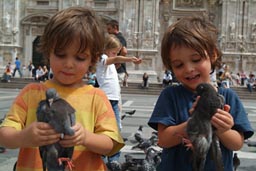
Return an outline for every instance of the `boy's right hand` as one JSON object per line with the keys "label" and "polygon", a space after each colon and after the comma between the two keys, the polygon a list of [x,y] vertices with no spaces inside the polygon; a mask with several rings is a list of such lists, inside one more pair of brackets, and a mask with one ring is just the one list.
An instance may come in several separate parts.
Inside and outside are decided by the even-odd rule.
{"label": "boy's right hand", "polygon": [[24,147],[32,147],[41,146],[45,145],[52,144],[60,140],[61,135],[54,130],[48,123],[40,122],[32,122],[28,127],[23,130],[23,141]]}

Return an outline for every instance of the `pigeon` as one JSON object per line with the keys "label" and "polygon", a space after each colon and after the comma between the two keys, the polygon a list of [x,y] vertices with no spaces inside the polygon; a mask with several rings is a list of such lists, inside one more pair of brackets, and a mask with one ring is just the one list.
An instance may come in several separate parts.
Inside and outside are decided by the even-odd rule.
{"label": "pigeon", "polygon": [[112,162],[108,162],[107,165],[110,170],[111,171],[122,171],[122,167],[121,163],[120,163],[117,161],[110,161]]}
{"label": "pigeon", "polygon": [[131,148],[131,149],[135,149],[137,148],[141,150],[146,151],[148,147],[149,148],[151,146],[155,145],[158,140],[158,137],[157,136],[153,134],[149,139],[142,139],[144,140],[140,142],[136,145]]}
{"label": "pigeon", "polygon": [[140,171],[141,169],[142,163],[144,159],[140,159],[132,157],[130,154],[126,154],[124,155],[125,159],[125,161],[126,162],[122,163],[122,170],[125,171]]}
{"label": "pigeon", "polygon": [[0,145],[0,153],[4,153],[6,150],[6,148],[5,147],[1,147]]}
{"label": "pigeon", "polygon": [[237,169],[240,164],[240,159],[238,157],[237,153],[234,153],[233,160],[233,165],[234,171],[237,171]]}
{"label": "pigeon", "polygon": [[[66,101],[58,96],[58,94],[55,89],[49,88],[46,92],[46,99],[40,101],[36,113],[38,122],[45,122],[50,124],[55,130],[57,132],[61,134],[61,139],[66,135],[70,135],[70,136],[74,135],[74,131],[71,127],[75,124],[75,109]],[[42,161],[44,171],[58,171],[64,171],[66,167],[71,170],[73,166],[72,162],[72,158],[74,147],[70,147],[64,148],[58,142],[56,143],[39,147],[40,154]]]}
{"label": "pigeon", "polygon": [[144,126],[140,125],[137,131],[134,135],[134,137],[137,142],[142,142],[143,140],[143,131],[142,133],[143,129],[143,127]]}
{"label": "pigeon", "polygon": [[218,138],[214,132],[215,128],[211,124],[211,118],[216,112],[217,108],[223,109],[224,105],[224,97],[218,94],[214,87],[210,84],[206,83],[202,83],[197,86],[196,91],[200,97],[194,111],[193,111],[191,116],[187,123],[187,127],[186,129],[189,141],[192,145],[193,159],[193,171],[203,171],[204,169],[205,162],[208,151],[211,151],[214,162],[218,171],[222,171],[223,169],[222,155]]}
{"label": "pigeon", "polygon": [[135,115],[133,114],[137,111],[135,110],[131,110],[133,111],[126,111],[125,114],[131,115]]}
{"label": "pigeon", "polygon": [[126,114],[124,114],[121,116],[121,120],[123,120],[126,116]]}
{"label": "pigeon", "polygon": [[256,147],[256,141],[248,140],[245,141],[245,142],[248,146],[249,147]]}

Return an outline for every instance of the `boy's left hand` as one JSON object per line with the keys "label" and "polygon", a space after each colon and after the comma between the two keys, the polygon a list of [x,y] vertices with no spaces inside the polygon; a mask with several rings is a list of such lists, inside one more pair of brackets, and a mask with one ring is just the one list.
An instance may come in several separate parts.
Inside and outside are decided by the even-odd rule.
{"label": "boy's left hand", "polygon": [[74,129],[75,133],[73,136],[65,135],[64,138],[59,141],[60,144],[64,147],[70,147],[78,145],[83,145],[86,137],[85,138],[86,132],[86,131],[83,126],[79,123],[76,123],[72,128]]}
{"label": "boy's left hand", "polygon": [[234,121],[232,115],[229,113],[230,107],[229,105],[224,105],[224,110],[220,109],[217,109],[217,113],[213,115],[211,122],[213,126],[217,129],[217,133],[224,133],[226,131],[230,130],[234,125]]}

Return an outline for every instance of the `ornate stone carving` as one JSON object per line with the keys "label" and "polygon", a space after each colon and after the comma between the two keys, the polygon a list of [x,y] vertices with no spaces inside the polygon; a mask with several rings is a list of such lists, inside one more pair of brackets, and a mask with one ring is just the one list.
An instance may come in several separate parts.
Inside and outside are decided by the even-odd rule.
{"label": "ornate stone carving", "polygon": [[256,40],[256,21],[254,21],[251,25],[251,39],[252,41]]}
{"label": "ornate stone carving", "polygon": [[235,38],[235,32],[236,26],[234,21],[232,21],[229,25],[230,36],[230,40],[234,40]]}

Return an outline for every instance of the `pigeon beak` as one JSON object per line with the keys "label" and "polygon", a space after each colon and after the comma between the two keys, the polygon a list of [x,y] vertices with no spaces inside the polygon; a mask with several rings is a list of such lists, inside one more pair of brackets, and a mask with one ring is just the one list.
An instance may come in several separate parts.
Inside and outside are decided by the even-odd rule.
{"label": "pigeon beak", "polygon": [[49,99],[49,105],[51,106],[53,102],[53,98]]}

